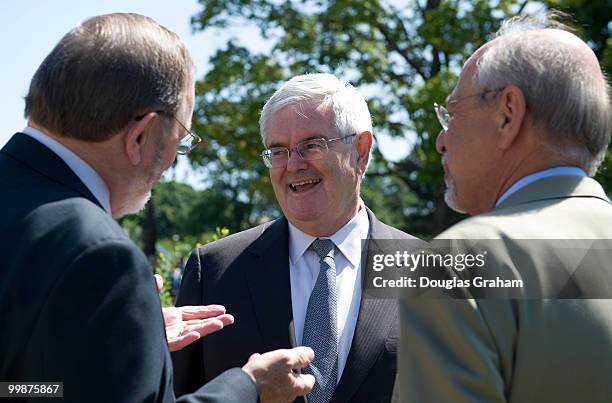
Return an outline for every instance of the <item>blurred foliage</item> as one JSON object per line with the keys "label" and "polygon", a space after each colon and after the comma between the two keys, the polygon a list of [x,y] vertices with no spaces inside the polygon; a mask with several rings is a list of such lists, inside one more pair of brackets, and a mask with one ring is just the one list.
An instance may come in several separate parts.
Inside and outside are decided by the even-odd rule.
{"label": "blurred foliage", "polygon": [[[226,228],[216,228],[215,232],[211,234],[204,234],[198,237],[190,236],[182,239],[177,236],[171,239],[167,239],[163,240],[158,243],[159,255],[157,261],[157,266],[154,273],[160,274],[164,280],[164,285],[163,289],[160,293],[160,299],[163,307],[175,306],[176,293],[182,274],[182,270],[190,254],[193,249],[205,244],[222,238],[229,235],[230,231]],[[178,269],[178,273],[174,272]]]}
{"label": "blurred foliage", "polygon": [[[157,255],[151,261],[155,273],[162,275],[164,282],[164,288],[160,294],[162,306],[173,306],[176,295],[172,292],[176,292],[182,273],[175,279],[175,268],[182,269],[193,249],[226,236],[232,232],[240,230],[244,224],[234,219],[236,210],[238,205],[219,195],[213,190],[197,191],[187,184],[170,181],[162,181],[157,184],[153,192],[151,202],[155,204],[154,219],[158,240],[155,247]],[[143,244],[142,237],[145,214],[144,210],[137,214],[122,218],[118,221],[134,242],[142,248]]]}
{"label": "blurred foliage", "polygon": [[[233,195],[224,193],[220,185],[202,191],[198,191],[188,184],[171,181],[160,181],[153,190],[151,200],[155,206],[154,215],[157,235],[158,239],[165,239],[198,237],[202,234],[215,233],[217,227],[227,228],[232,232],[236,232],[247,227],[252,223],[245,218],[246,212],[251,209],[246,203],[234,199]],[[142,247],[141,237],[145,211],[125,217],[119,220],[121,225],[127,230],[131,237]]]}
{"label": "blurred foliage", "polygon": [[[229,215],[244,227],[252,225],[261,217],[276,217],[278,213],[267,172],[259,158],[262,147],[259,136],[258,118],[262,106],[282,82],[295,75],[310,72],[331,72],[359,88],[366,96],[374,122],[375,137],[387,136],[407,138],[414,147],[401,161],[387,161],[377,147],[374,151],[374,161],[363,185],[363,198],[376,214],[392,225],[416,234],[432,236],[462,218],[447,208],[443,200],[443,177],[439,156],[435,150],[435,141],[439,128],[432,107],[432,102],[443,100],[452,91],[462,64],[471,53],[486,41],[489,34],[495,32],[503,19],[521,12],[527,7],[541,11],[551,5],[574,14],[578,25],[605,65],[610,66],[610,0],[555,0],[545,1],[479,0],[466,1],[418,0],[392,1],[312,0],[200,0],[201,11],[192,18],[193,31],[220,30],[231,33],[234,28],[249,25],[257,28],[269,51],[254,54],[232,37],[211,57],[208,71],[197,84],[197,97],[194,126],[197,131],[206,134],[208,143],[190,156],[193,166],[203,166],[216,187],[222,189],[222,197],[238,207]],[[606,167],[599,179],[610,185],[610,173]]]}

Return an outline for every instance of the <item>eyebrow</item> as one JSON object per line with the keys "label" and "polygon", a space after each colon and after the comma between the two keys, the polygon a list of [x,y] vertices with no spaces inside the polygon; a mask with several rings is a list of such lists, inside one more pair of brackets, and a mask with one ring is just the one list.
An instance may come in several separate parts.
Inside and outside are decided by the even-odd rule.
{"label": "eyebrow", "polygon": [[[302,142],[310,140],[319,139],[323,138],[327,140],[327,137],[324,135],[313,135],[303,139],[299,142],[297,143],[302,143]],[[268,145],[268,148],[272,148],[279,147],[289,148],[289,147],[281,143],[275,142]]]}

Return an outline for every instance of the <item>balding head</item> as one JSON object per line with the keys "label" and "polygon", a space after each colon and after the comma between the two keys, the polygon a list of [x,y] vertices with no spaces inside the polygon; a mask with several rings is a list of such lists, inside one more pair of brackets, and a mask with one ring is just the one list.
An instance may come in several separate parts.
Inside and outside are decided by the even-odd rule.
{"label": "balding head", "polygon": [[135,117],[154,110],[160,110],[172,117],[178,112],[187,94],[192,91],[194,67],[190,54],[184,42],[175,34],[148,17],[136,14],[114,13],[90,18],[66,34],[41,64],[32,79],[26,101],[25,115],[33,122],[49,131],[65,137],[84,141],[99,142],[107,140],[122,130]]}
{"label": "balding head", "polygon": [[595,173],[605,154],[612,129],[611,105],[609,89],[596,57],[590,48],[576,35],[558,28],[540,28],[532,19],[513,19],[505,24],[495,38],[476,52],[466,64],[466,69],[475,69],[471,75],[475,90],[482,91],[514,85],[520,88],[525,98],[528,113],[542,139],[557,160],[575,161],[591,175]]}

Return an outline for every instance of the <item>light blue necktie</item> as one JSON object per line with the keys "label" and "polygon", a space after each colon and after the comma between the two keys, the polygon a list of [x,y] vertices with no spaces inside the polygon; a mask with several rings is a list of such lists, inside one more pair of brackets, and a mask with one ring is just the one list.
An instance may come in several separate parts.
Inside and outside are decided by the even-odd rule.
{"label": "light blue necktie", "polygon": [[314,360],[303,372],[311,374],[315,377],[316,382],[312,391],[308,396],[308,403],[329,403],[336,387],[338,368],[338,357],[337,312],[336,269],[334,259],[334,243],[329,239],[317,239],[312,243],[312,247],[320,259],[320,271],[308,302],[305,320],[302,344],[312,348],[315,354]]}

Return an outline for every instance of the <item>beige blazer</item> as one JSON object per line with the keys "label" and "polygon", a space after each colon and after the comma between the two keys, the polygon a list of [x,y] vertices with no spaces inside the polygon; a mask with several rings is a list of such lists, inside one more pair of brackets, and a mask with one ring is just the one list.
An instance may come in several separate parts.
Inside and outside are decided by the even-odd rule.
{"label": "beige blazer", "polygon": [[[517,191],[491,212],[465,220],[438,236],[444,239],[504,239],[509,248],[499,248],[487,258],[494,270],[506,273],[513,271],[515,278],[521,278],[523,268],[528,265],[531,290],[547,298],[518,294],[514,298],[448,299],[416,298],[404,293],[400,301],[400,335],[399,366],[394,399],[398,402],[553,402],[557,403],[594,402],[612,402],[612,298],[612,281],[612,251],[608,248],[579,249],[561,252],[558,244],[588,239],[599,245],[612,245],[612,205],[598,182],[589,178],[558,176],[539,180]],[[460,276],[471,276],[466,269]],[[580,270],[571,272],[578,265]]]}

